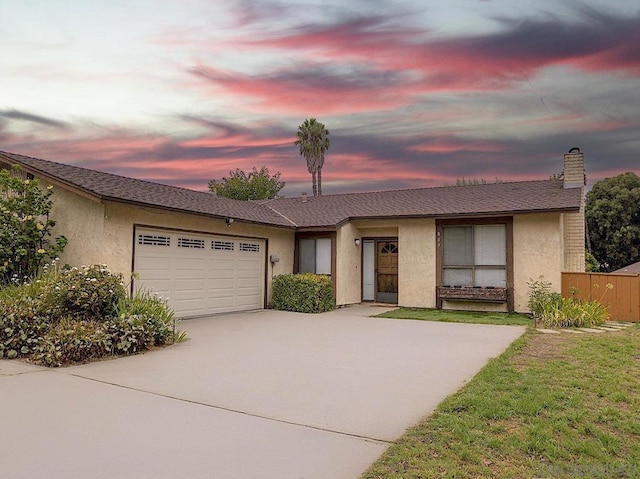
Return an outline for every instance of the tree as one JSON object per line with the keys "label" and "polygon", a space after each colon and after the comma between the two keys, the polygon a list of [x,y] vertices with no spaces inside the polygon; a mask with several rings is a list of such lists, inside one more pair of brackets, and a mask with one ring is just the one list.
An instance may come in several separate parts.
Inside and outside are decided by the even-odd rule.
{"label": "tree", "polygon": [[19,167],[10,171],[5,169],[0,170],[0,286],[12,283],[24,283],[34,278],[43,264],[61,254],[67,242],[65,236],[60,236],[51,241],[51,235],[55,222],[49,217],[53,202],[51,198],[53,186],[49,186],[45,189],[40,188],[37,180],[24,179]]}
{"label": "tree", "polygon": [[209,183],[209,190],[221,196],[239,200],[260,200],[277,198],[279,191],[283,189],[286,183],[280,180],[280,172],[270,175],[268,168],[263,165],[259,171],[255,167],[247,175],[243,170],[239,169],[229,172],[229,177],[223,177],[221,181],[211,180]]}
{"label": "tree", "polygon": [[630,172],[596,182],[587,195],[585,215],[591,248],[593,254],[601,265],[604,271],[611,271],[616,270],[640,260],[640,177],[633,173]]}
{"label": "tree", "polygon": [[324,162],[325,152],[329,149],[330,143],[328,136],[329,132],[323,124],[312,118],[304,121],[298,128],[297,135],[297,140],[293,143],[299,146],[301,156],[306,159],[308,171],[312,174],[313,196],[322,196],[321,173]]}

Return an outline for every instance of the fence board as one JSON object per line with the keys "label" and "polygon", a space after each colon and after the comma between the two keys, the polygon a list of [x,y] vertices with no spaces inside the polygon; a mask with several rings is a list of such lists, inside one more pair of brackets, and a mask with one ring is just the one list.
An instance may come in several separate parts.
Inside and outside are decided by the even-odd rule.
{"label": "fence board", "polygon": [[583,300],[595,300],[600,302],[608,308],[612,320],[635,322],[640,322],[640,275],[636,274],[579,273],[562,273],[562,286],[561,293],[564,298],[574,296]]}

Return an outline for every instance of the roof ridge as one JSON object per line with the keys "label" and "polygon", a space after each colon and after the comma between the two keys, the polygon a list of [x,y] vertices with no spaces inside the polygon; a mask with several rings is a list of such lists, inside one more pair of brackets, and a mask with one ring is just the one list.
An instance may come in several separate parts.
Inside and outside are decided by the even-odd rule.
{"label": "roof ridge", "polygon": [[[383,190],[359,192],[354,192],[338,193],[312,197],[314,196],[308,197],[308,201],[312,201],[314,198],[337,197],[355,196],[371,194],[379,194],[401,192],[407,192],[444,189],[460,188],[483,187],[502,185],[520,184],[527,183],[543,183],[551,181],[560,181],[560,180],[549,179],[527,180],[518,180],[469,185],[451,185],[433,186],[406,188],[400,188],[387,190]],[[276,202],[279,200],[288,200],[301,199],[303,195],[287,197],[275,198],[266,201],[272,202]]]}

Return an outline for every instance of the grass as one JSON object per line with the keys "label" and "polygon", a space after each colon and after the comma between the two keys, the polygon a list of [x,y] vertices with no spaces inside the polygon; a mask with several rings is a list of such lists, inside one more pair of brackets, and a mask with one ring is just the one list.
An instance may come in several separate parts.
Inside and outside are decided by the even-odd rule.
{"label": "grass", "polygon": [[433,414],[408,431],[363,475],[361,479],[499,478],[640,478],[640,327],[636,325],[622,331],[597,334],[542,334],[531,328],[499,357],[492,359],[482,371],[463,388],[440,404]]}
{"label": "grass", "polygon": [[485,324],[512,325],[518,325],[533,326],[533,320],[529,315],[513,313],[492,313],[468,311],[458,311],[416,308],[399,308],[376,316],[378,317],[419,320],[451,322]]}

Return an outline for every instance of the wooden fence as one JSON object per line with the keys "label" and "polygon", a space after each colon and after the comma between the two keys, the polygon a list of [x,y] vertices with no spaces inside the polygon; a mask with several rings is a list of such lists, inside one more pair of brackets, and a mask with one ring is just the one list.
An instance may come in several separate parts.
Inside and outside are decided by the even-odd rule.
{"label": "wooden fence", "polygon": [[597,300],[607,307],[613,321],[640,322],[640,274],[576,273],[562,273],[562,288],[561,293],[564,298],[573,296],[585,300]]}

